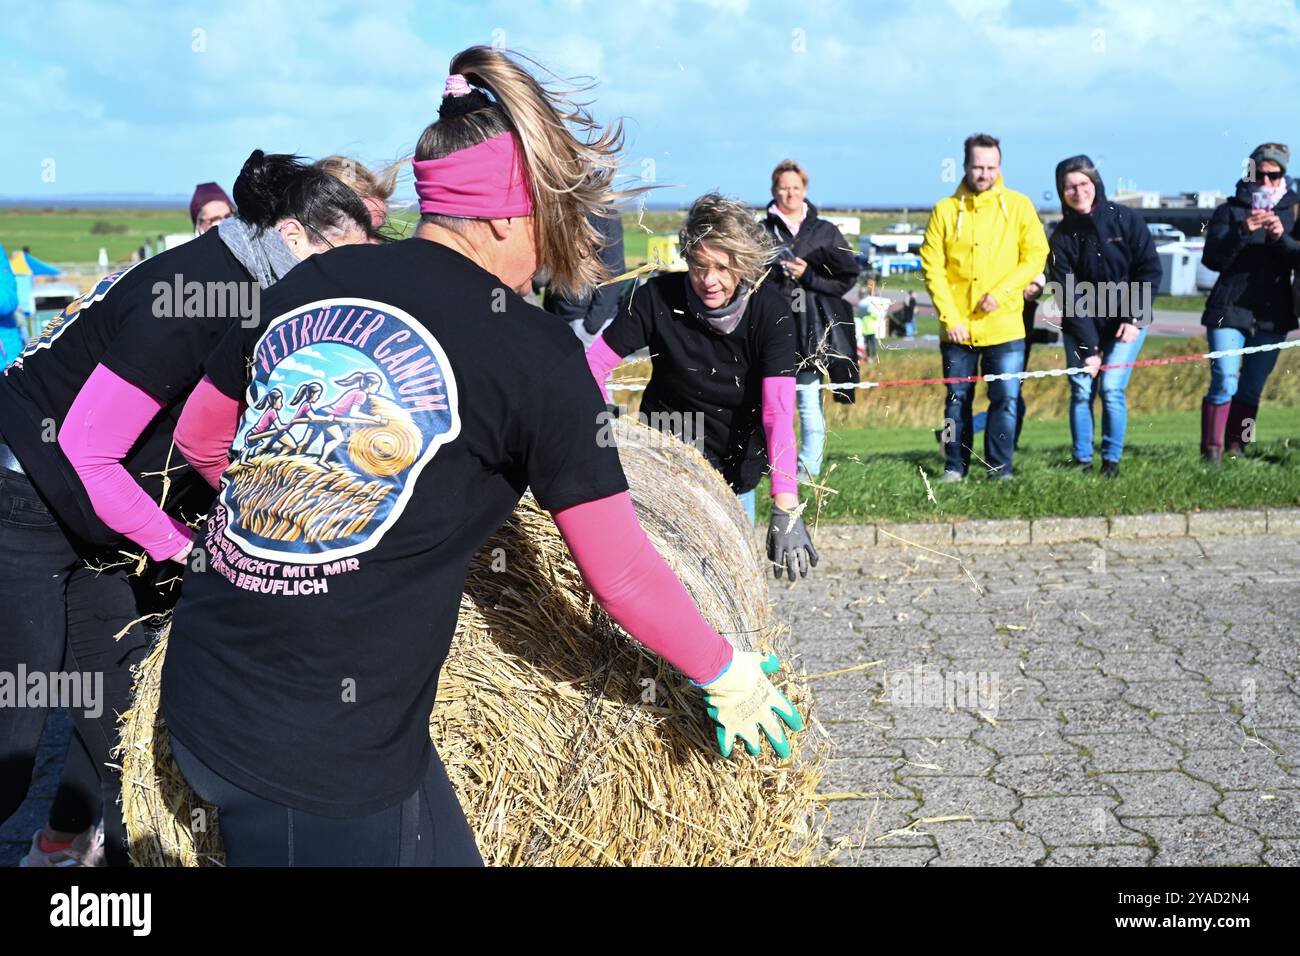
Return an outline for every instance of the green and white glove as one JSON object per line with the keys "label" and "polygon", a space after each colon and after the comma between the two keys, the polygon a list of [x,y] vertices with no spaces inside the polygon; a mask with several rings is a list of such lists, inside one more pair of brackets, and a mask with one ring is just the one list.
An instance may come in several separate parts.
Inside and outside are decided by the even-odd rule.
{"label": "green and white glove", "polygon": [[703,686],[708,714],[717,724],[717,742],[723,758],[731,756],[735,737],[740,737],[750,755],[756,756],[760,753],[762,738],[766,737],[779,757],[788,759],[791,751],[783,723],[793,731],[802,731],[805,723],[790,701],[775,688],[766,676],[779,671],[780,663],[776,656],[736,650],[730,665],[721,675]]}

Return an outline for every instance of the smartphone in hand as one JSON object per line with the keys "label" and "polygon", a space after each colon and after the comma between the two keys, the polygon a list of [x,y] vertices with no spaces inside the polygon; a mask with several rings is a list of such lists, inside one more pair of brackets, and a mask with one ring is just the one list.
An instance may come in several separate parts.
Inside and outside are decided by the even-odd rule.
{"label": "smartphone in hand", "polygon": [[1272,212],[1274,207],[1272,202],[1269,196],[1261,192],[1252,192],[1252,211],[1257,212]]}

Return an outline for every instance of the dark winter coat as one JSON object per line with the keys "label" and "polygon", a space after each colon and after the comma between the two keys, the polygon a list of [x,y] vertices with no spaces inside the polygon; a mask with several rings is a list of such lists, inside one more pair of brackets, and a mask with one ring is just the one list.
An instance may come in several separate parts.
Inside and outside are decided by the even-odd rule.
{"label": "dark winter coat", "polygon": [[1220,273],[1207,301],[1201,324],[1209,328],[1233,328],[1250,335],[1261,333],[1285,334],[1297,328],[1292,293],[1292,270],[1300,265],[1300,226],[1297,222],[1297,210],[1300,200],[1293,187],[1289,188],[1274,210],[1282,222],[1284,233],[1280,239],[1272,240],[1263,229],[1248,234],[1243,232],[1242,225],[1252,211],[1251,184],[1240,180],[1235,194],[1214,211],[1206,232],[1202,261],[1206,267]]}
{"label": "dark winter coat", "polygon": [[[852,307],[842,297],[856,282],[859,271],[858,263],[845,237],[833,223],[819,218],[815,206],[809,201],[806,215],[797,235],[792,237],[784,220],[769,209],[764,226],[776,245],[788,249],[791,256],[804,259],[808,265],[799,281],[788,277],[777,261],[765,281],[774,283],[790,302],[796,325],[796,356],[801,370],[827,369],[831,381],[838,384],[857,383],[858,372],[855,327]],[[852,393],[836,392],[836,399],[852,402]]]}
{"label": "dark winter coat", "polygon": [[1064,217],[1049,241],[1047,276],[1062,294],[1062,331],[1079,341],[1080,358],[1097,353],[1103,344],[1115,339],[1120,324],[1129,323],[1146,328],[1153,318],[1153,299],[1163,273],[1156,247],[1146,223],[1135,210],[1106,200],[1103,183],[1097,182],[1097,194],[1090,214],[1084,215],[1064,206]]}

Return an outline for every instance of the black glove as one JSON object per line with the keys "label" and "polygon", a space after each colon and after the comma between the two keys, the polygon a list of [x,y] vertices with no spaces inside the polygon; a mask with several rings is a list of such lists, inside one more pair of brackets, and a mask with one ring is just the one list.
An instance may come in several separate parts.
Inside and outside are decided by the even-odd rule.
{"label": "black glove", "polygon": [[803,519],[781,509],[774,504],[772,508],[767,540],[767,557],[772,563],[775,578],[780,579],[782,570],[787,570],[790,582],[796,579],[796,566],[801,577],[806,577],[810,566],[815,567],[818,562],[818,557]]}

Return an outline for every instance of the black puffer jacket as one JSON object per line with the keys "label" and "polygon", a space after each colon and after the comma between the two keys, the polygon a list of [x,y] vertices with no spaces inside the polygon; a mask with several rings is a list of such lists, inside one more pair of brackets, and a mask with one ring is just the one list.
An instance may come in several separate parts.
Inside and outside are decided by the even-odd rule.
{"label": "black puffer jacket", "polygon": [[1274,208],[1285,229],[1281,239],[1273,240],[1262,229],[1246,235],[1241,227],[1252,211],[1251,184],[1239,180],[1235,195],[1216,209],[1207,228],[1202,260],[1206,267],[1220,273],[1208,299],[1201,323],[1209,328],[1234,328],[1247,334],[1268,333],[1285,334],[1297,328],[1292,293],[1292,270],[1300,265],[1300,223],[1296,222],[1300,197],[1291,186]]}
{"label": "black puffer jacket", "polygon": [[[1092,212],[1085,216],[1064,205],[1064,217],[1050,239],[1047,272],[1049,281],[1056,283],[1068,299],[1062,301],[1062,329],[1079,343],[1079,359],[1096,353],[1102,344],[1114,339],[1121,323],[1131,323],[1143,328],[1151,323],[1154,294],[1163,272],[1153,239],[1143,219],[1135,210],[1107,201],[1102,183],[1098,183]],[[1121,296],[1116,285],[1105,287],[1098,284],[1128,284]]]}
{"label": "black puffer jacket", "polygon": [[[845,349],[840,346],[827,347],[829,337],[824,335],[823,316],[833,316],[839,333],[846,327],[850,334],[848,340],[854,342],[852,308],[842,297],[857,281],[859,267],[847,240],[835,225],[819,217],[815,206],[808,201],[807,215],[796,236],[792,237],[786,223],[769,207],[764,226],[778,247],[786,246],[793,256],[804,259],[808,265],[799,281],[789,278],[778,263],[774,264],[766,281],[774,282],[791,303],[796,322],[796,350],[799,367],[806,370],[824,366],[831,370],[832,381],[841,382],[850,380],[836,375],[836,364],[844,364]],[[795,292],[800,286],[809,294],[802,297],[807,308],[800,310]],[[856,345],[846,353],[852,356],[853,372],[852,381],[856,381]],[[835,340],[842,343],[842,335],[835,335]]]}

